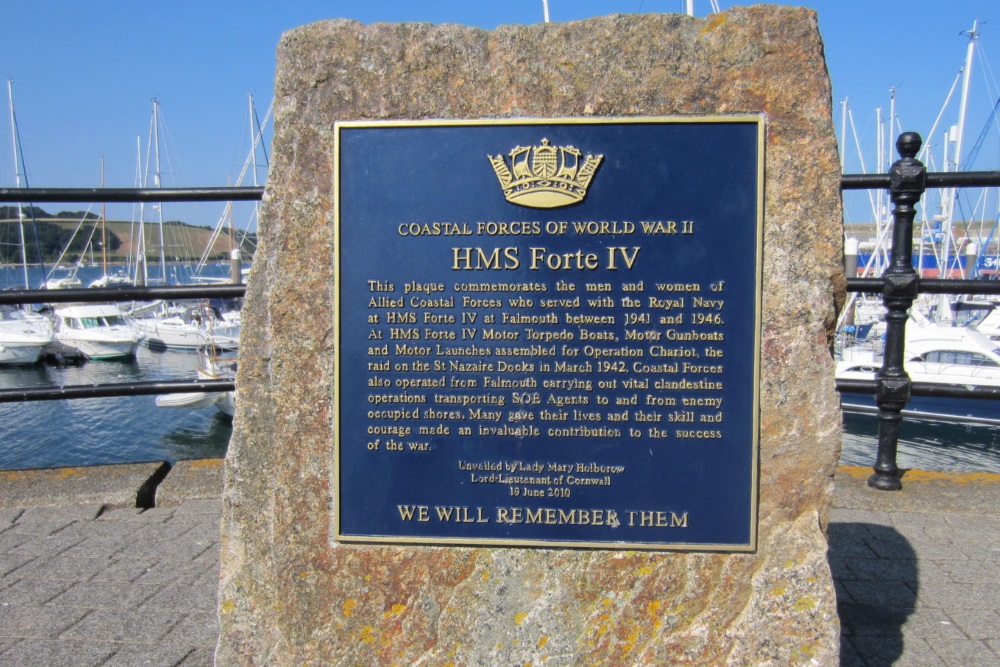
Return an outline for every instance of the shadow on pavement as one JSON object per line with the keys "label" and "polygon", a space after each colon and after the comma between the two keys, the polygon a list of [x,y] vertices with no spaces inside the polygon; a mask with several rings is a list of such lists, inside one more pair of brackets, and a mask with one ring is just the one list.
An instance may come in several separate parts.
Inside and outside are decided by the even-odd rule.
{"label": "shadow on pavement", "polygon": [[891,526],[866,523],[831,523],[829,527],[829,559],[836,587],[838,613],[841,621],[841,667],[880,667],[894,665],[904,652],[903,626],[915,608],[918,586],[918,570],[917,555],[908,540]]}

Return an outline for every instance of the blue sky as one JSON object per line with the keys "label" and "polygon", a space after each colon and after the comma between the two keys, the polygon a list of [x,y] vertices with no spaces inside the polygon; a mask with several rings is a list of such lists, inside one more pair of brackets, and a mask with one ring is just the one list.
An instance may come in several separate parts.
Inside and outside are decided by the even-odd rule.
{"label": "blue sky", "polygon": [[[479,0],[294,0],[262,3],[177,0],[167,2],[0,0],[4,38],[0,44],[0,78],[11,79],[29,185],[37,187],[88,187],[100,185],[100,160],[105,157],[107,186],[133,186],[138,143],[147,146],[152,98],[158,99],[165,132],[163,155],[164,186],[223,185],[235,180],[248,150],[247,95],[253,93],[261,117],[272,99],[275,48],[283,31],[322,19],[345,17],[365,22],[406,21],[448,22],[492,28],[500,24],[541,22],[542,0],[486,2]],[[994,67],[1000,67],[1000,2],[989,0],[810,0],[776,3],[809,6],[817,11],[834,89],[834,126],[841,132],[841,102],[847,98],[869,171],[875,168],[877,106],[888,116],[890,88],[896,88],[896,113],[903,128],[925,133],[931,128],[964,61],[969,38],[961,34],[979,20],[978,50],[982,57],[974,63],[966,142],[967,152],[982,131],[998,94]],[[549,0],[552,21],[566,21],[613,13],[682,12],[683,0]],[[0,131],[0,186],[13,187],[15,181],[5,85]],[[1000,152],[995,125],[974,169],[998,168]],[[847,171],[860,171],[853,133],[849,129]],[[957,92],[940,129],[957,120]],[[709,13],[708,0],[695,0],[696,15]],[[208,212],[196,224],[214,224],[214,212]],[[719,0],[721,10],[748,3]]]}

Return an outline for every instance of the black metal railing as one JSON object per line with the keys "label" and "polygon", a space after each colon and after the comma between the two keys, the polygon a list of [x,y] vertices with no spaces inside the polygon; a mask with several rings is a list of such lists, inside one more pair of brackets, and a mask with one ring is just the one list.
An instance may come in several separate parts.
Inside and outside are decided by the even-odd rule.
{"label": "black metal railing", "polygon": [[70,203],[128,203],[149,202],[153,203],[170,202],[248,201],[260,201],[263,196],[263,187],[203,187],[196,188],[0,188],[0,202],[11,203],[43,203],[47,202]]}
{"label": "black metal railing", "polygon": [[[917,275],[911,259],[915,207],[928,188],[1000,187],[1000,171],[978,172],[929,173],[916,157],[922,142],[919,134],[908,132],[899,136],[896,145],[901,158],[892,165],[888,174],[862,175],[842,175],[841,190],[886,189],[893,205],[893,232],[891,265],[881,278],[847,277],[848,292],[881,294],[886,308],[886,342],[882,367],[873,380],[837,380],[837,390],[875,394],[878,410],[879,430],[876,462],[868,485],[888,491],[901,488],[900,471],[895,461],[902,413],[911,396],[938,396],[991,399],[1000,398],[1000,388],[968,386],[950,387],[911,381],[903,366],[905,327],[910,308],[919,293],[952,294],[1000,294],[1000,281],[984,280],[923,279]],[[120,188],[0,189],[0,203],[35,202],[160,202],[251,201],[263,199],[263,187],[223,187],[213,188],[138,189]],[[0,304],[125,301],[129,300],[240,297],[246,292],[243,285],[180,286],[176,287],[128,287],[58,290],[17,290],[0,292]],[[0,402],[233,390],[233,380],[202,380],[122,383],[0,390]]]}
{"label": "black metal railing", "polygon": [[[42,203],[157,202],[260,201],[263,196],[263,187],[219,187],[215,188],[164,188],[148,189],[126,188],[0,188],[0,203]],[[52,303],[91,303],[165,299],[242,298],[246,287],[239,284],[220,285],[216,284],[160,287],[140,286],[120,286],[105,288],[82,288],[51,290],[0,290],[0,305]],[[235,382],[231,380],[194,380],[190,381],[156,381],[0,389],[0,403],[86,398],[197,392],[218,392],[235,390]]]}
{"label": "black metal railing", "polygon": [[947,188],[1000,186],[1000,171],[978,172],[929,173],[916,157],[923,141],[917,133],[907,132],[899,136],[896,145],[900,158],[892,165],[888,174],[869,175],[843,175],[842,189],[887,189],[893,206],[893,222],[890,265],[880,279],[847,278],[847,290],[851,292],[880,293],[886,310],[885,350],[882,365],[872,381],[842,380],[837,381],[837,390],[875,394],[879,421],[878,442],[874,474],[867,480],[870,487],[886,490],[898,490],[902,485],[896,459],[902,412],[912,396],[945,396],[955,398],[995,399],[1000,397],[1000,388],[965,386],[944,387],[925,383],[913,383],[904,369],[905,326],[913,303],[919,293],[954,294],[1000,294],[1000,281],[945,279],[922,279],[912,265],[913,226],[917,205],[928,188]]}

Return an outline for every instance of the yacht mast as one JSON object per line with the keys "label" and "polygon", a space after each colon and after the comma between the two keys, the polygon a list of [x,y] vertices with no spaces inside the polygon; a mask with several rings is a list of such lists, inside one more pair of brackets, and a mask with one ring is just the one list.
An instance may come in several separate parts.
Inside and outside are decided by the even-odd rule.
{"label": "yacht mast", "polygon": [[[974,21],[972,30],[968,32],[969,38],[965,63],[963,69],[963,75],[958,122],[952,133],[954,144],[952,155],[956,172],[961,168],[962,149],[972,65],[976,41],[979,35],[977,31],[977,21]],[[954,241],[952,230],[954,219],[954,211],[957,195],[957,188],[949,188],[946,199],[946,210],[942,212],[944,216],[942,231],[944,245],[942,255],[942,264],[940,273],[942,277],[947,277],[950,258],[950,247]]]}
{"label": "yacht mast", "polygon": [[[135,247],[134,274],[134,285],[144,286],[148,284],[148,274],[146,262],[145,213],[145,202],[140,202],[138,218],[138,241],[134,243]],[[143,168],[141,145],[141,139],[137,134],[136,138],[137,150],[136,177],[137,187],[146,188],[148,179]],[[132,239],[137,238],[134,233]]]}
{"label": "yacht mast", "polygon": [[[12,143],[15,173],[15,182],[17,188],[21,188],[21,182],[20,163],[18,149],[18,142],[12,88],[12,80],[8,79],[9,110],[11,122]],[[24,215],[21,201],[18,204],[18,228],[22,262],[24,285],[26,289],[30,288],[24,229]]]}
{"label": "yacht mast", "polygon": [[[107,255],[108,244],[106,210],[106,202],[102,202],[101,211],[102,233],[101,246],[102,244],[102,264],[103,276],[106,280],[108,276]],[[105,161],[102,153],[101,160],[101,188],[105,189]]]}
{"label": "yacht mast", "polygon": [[[154,97],[153,102],[153,124],[154,142],[155,162],[154,187],[161,188],[161,167],[159,133],[158,102]],[[167,283],[167,276],[165,254],[165,246],[163,232],[163,221],[162,202],[155,206],[158,213],[159,241],[160,251],[160,259],[162,283],[165,287]]]}
{"label": "yacht mast", "polygon": [[845,167],[846,153],[847,107],[848,101],[846,97],[841,103],[841,125],[840,158],[840,164],[841,170],[843,173]]}
{"label": "yacht mast", "polygon": [[[694,17],[694,0],[685,0],[685,11],[686,15]],[[710,0],[710,7],[712,13],[719,13],[720,9],[717,0]]]}

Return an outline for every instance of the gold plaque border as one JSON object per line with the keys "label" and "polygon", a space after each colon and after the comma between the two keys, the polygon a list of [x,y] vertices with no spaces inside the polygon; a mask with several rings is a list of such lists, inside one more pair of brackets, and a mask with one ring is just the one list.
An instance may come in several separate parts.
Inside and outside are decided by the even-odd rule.
{"label": "gold plaque border", "polygon": [[[331,484],[332,504],[331,544],[421,545],[438,546],[562,548],[597,550],[620,550],[751,553],[757,550],[759,515],[759,472],[761,335],[763,280],[763,230],[764,222],[766,119],[763,114],[742,114],[738,115],[605,117],[593,118],[572,117],[495,119],[349,120],[334,122],[333,206],[334,216],[334,348],[333,427],[334,453],[333,479]],[[750,538],[748,544],[701,544],[624,541],[525,540],[508,538],[474,539],[456,538],[343,535],[340,529],[340,432],[338,427],[340,412],[340,325],[341,295],[340,228],[340,146],[342,129],[404,127],[465,127],[488,126],[654,124],[732,124],[757,124],[757,188],[755,278],[753,395],[752,400],[752,462],[749,512]]]}

